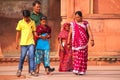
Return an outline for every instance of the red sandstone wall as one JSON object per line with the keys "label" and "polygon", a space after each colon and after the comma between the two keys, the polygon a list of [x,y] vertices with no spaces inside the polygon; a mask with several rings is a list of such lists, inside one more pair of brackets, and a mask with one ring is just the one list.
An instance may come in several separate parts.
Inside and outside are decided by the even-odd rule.
{"label": "red sandstone wall", "polygon": [[[67,0],[69,2],[66,4],[67,8],[67,12],[65,18],[69,19],[67,20],[72,20],[74,11],[79,10],[81,10],[83,13],[84,19],[88,20],[92,29],[95,40],[95,45],[94,47],[90,47],[89,45],[89,52],[95,53],[95,54],[99,53],[100,56],[104,54],[100,54],[100,53],[107,52],[115,52],[115,54],[120,54],[120,41],[119,43],[120,37],[119,38],[120,33],[119,29],[120,29],[119,25],[120,21],[120,4],[119,0],[92,0],[94,1],[93,10],[93,14],[90,14],[90,8],[89,1],[91,0]],[[31,6],[32,2],[33,1],[20,1],[22,0],[16,1],[9,1],[5,0],[7,1],[0,1],[0,23],[1,24],[0,27],[1,27],[0,32],[0,41],[2,48],[3,53],[18,53],[17,49],[16,51],[15,48],[15,32],[16,34],[15,28],[18,21],[21,17],[20,14],[21,14],[20,12],[24,7],[31,10],[31,8],[28,8]],[[47,7],[42,8],[43,12],[47,15],[49,20],[48,23],[51,26],[52,30],[52,37],[50,41],[51,43],[51,51],[56,51],[57,49],[58,42],[57,40],[57,36],[60,30],[60,26],[61,18],[60,13],[63,11],[60,11],[60,5],[63,6],[60,3],[60,0],[49,0],[48,3],[48,7]],[[48,8],[48,13],[45,12],[47,12],[46,9]],[[17,1],[17,5],[16,3]]]}
{"label": "red sandstone wall", "polygon": [[[32,10],[32,2],[35,0],[23,1],[25,0],[12,1],[14,0],[10,1],[6,0],[4,1],[0,0],[0,27],[1,27],[0,32],[0,42],[3,54],[10,56],[11,54],[13,55],[15,53],[19,53],[19,50],[16,50],[15,47],[15,39],[16,31],[15,29],[18,21],[22,18],[21,13],[21,12],[23,9],[27,9]],[[60,0],[50,0],[49,4],[47,1],[48,0],[40,0],[42,4],[42,6],[41,13],[42,11],[44,15],[45,14],[48,18],[48,23],[51,28],[52,28],[52,37],[50,41],[51,45],[51,51],[57,51],[57,43],[58,45],[57,36],[58,35],[60,28]]]}
{"label": "red sandstone wall", "polygon": [[120,52],[120,48],[119,44],[120,46],[120,40],[119,42],[120,38],[119,36],[120,34],[120,30],[119,32],[120,27],[116,26],[117,25],[119,24],[120,20],[120,19],[87,19],[89,22],[91,26],[95,41],[95,46],[92,48],[90,47],[89,51],[100,52]]}
{"label": "red sandstone wall", "polygon": [[20,0],[18,1],[14,0],[16,1],[10,0],[12,1],[4,0],[0,0],[0,8],[1,6],[0,11],[0,41],[2,52],[2,53],[7,55],[10,56],[12,55],[10,54],[17,55],[14,53],[19,53],[19,50],[16,50],[15,47],[15,41],[16,29],[15,31],[17,23],[22,17],[21,12],[23,9],[27,9],[31,10],[32,8],[32,2],[34,1],[26,1]]}
{"label": "red sandstone wall", "polygon": [[50,41],[51,43],[51,51],[54,51],[52,52],[57,51],[58,45],[58,39],[57,39],[60,29],[61,25],[60,24],[61,20],[60,13],[60,0],[50,0],[49,2],[48,13],[48,17],[49,19],[48,24],[50,25],[52,30],[52,35],[51,33],[52,36]]}
{"label": "red sandstone wall", "polygon": [[[69,21],[73,20],[73,13],[78,10],[82,11],[83,13],[84,19],[88,20],[90,24],[94,37],[95,41],[95,46],[93,47],[92,48],[89,44],[89,52],[90,54],[88,55],[109,55],[107,54],[113,55],[120,55],[120,40],[119,42],[120,38],[119,36],[120,34],[120,30],[119,32],[120,28],[119,26],[120,20],[120,1],[118,0],[93,0],[93,6],[91,3],[90,5],[90,1],[92,1],[92,0],[71,0],[66,2],[68,2],[68,3],[67,10],[67,20],[69,20]],[[68,9],[69,8],[70,6],[70,9]],[[114,54],[113,53],[114,51]]]}
{"label": "red sandstone wall", "polygon": [[94,0],[94,13],[99,14],[120,14],[120,0]]}
{"label": "red sandstone wall", "polygon": [[15,38],[16,30],[15,32],[16,25],[19,19],[14,19],[10,18],[0,17],[0,28],[1,26],[0,31],[0,40],[2,51],[2,52],[7,54],[8,53],[17,53],[18,52],[15,48]]}

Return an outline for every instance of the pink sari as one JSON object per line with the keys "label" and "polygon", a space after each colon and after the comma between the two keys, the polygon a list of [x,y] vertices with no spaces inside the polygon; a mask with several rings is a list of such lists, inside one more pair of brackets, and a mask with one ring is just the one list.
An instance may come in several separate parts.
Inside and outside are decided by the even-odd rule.
{"label": "pink sari", "polygon": [[65,23],[61,32],[59,33],[58,38],[59,39],[61,39],[61,42],[63,49],[60,48],[59,51],[59,56],[60,60],[59,71],[65,71],[63,72],[67,71],[71,71],[72,69],[72,48],[68,49],[67,46],[66,41],[67,43],[68,38],[68,34],[69,32],[64,29],[66,28],[64,28],[66,25],[66,23]]}
{"label": "pink sari", "polygon": [[85,26],[89,23],[85,21],[84,20],[83,24],[78,24],[75,22],[73,22],[73,28],[72,39],[72,43],[73,57],[74,61],[73,59],[73,72],[75,73],[86,72],[87,68],[87,64],[88,50],[88,45],[87,45],[89,38],[86,32],[87,28],[86,27],[88,26]]}

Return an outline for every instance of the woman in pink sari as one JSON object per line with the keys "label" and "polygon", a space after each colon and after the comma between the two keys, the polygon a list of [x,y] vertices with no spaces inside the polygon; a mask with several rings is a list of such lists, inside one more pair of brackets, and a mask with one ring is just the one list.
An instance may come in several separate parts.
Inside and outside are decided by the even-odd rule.
{"label": "woman in pink sari", "polygon": [[91,46],[94,46],[94,41],[92,33],[88,22],[83,20],[82,17],[82,13],[81,11],[77,11],[75,14],[75,21],[71,22],[71,27],[69,35],[69,38],[67,43],[68,45],[70,41],[69,41],[72,34],[72,44],[73,60],[73,73],[82,75],[85,74],[85,73],[87,69],[87,62],[88,58],[87,60],[88,54],[88,44],[89,38],[90,36]]}
{"label": "woman in pink sari", "polygon": [[[59,56],[60,60],[59,71],[64,72],[73,70],[72,69],[72,49],[70,45],[68,48],[67,44],[68,36],[70,28],[70,23],[65,23],[63,26],[61,31],[58,36],[59,44],[60,45],[59,48]],[[71,42],[70,43],[71,45]]]}

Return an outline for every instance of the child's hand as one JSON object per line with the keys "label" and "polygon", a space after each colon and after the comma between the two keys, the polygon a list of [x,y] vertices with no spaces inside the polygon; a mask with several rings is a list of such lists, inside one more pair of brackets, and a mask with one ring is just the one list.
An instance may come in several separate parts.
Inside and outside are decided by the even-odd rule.
{"label": "child's hand", "polygon": [[47,38],[44,36],[40,36],[38,37],[44,40]]}
{"label": "child's hand", "polygon": [[46,39],[49,39],[50,37],[50,35],[46,35]]}
{"label": "child's hand", "polygon": [[16,49],[20,48],[19,47],[19,42],[20,41],[16,40]]}
{"label": "child's hand", "polygon": [[17,42],[16,44],[16,49],[18,49],[19,48],[19,44]]}
{"label": "child's hand", "polygon": [[42,36],[42,39],[45,40],[46,40],[46,36]]}

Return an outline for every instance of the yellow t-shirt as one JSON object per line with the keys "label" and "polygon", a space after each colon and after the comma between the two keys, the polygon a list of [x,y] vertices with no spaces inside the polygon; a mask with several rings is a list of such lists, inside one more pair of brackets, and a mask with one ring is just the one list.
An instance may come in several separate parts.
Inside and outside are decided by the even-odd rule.
{"label": "yellow t-shirt", "polygon": [[35,23],[32,19],[28,24],[25,20],[24,22],[24,19],[23,19],[19,21],[17,25],[16,30],[21,31],[20,45],[27,45],[34,44],[33,31],[36,31],[36,28]]}

